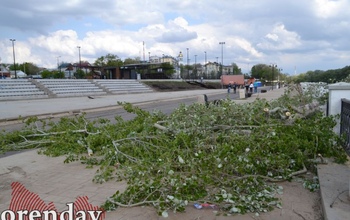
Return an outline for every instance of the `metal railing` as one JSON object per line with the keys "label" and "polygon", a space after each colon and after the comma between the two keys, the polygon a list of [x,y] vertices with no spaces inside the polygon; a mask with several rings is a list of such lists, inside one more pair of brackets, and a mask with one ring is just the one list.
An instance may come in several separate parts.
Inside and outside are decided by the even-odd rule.
{"label": "metal railing", "polygon": [[341,99],[341,107],[340,126],[340,135],[345,137],[345,140],[344,149],[350,157],[350,100],[346,99]]}

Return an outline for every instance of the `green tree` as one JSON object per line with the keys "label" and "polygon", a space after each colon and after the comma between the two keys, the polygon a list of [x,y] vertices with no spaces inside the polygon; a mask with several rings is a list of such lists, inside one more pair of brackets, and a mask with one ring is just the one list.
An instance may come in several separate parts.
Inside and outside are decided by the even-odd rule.
{"label": "green tree", "polygon": [[231,74],[236,75],[241,75],[242,73],[241,67],[240,69],[236,63],[232,63],[232,65],[233,73]]}
{"label": "green tree", "polygon": [[257,79],[259,79],[263,81],[266,80],[271,80],[272,78],[272,68],[265,64],[256,64],[258,65],[254,65],[251,70],[251,76]]}
{"label": "green tree", "polygon": [[45,79],[50,78],[61,79],[65,77],[63,72],[62,72],[55,70],[54,71],[44,70],[41,74],[42,78],[47,78]]}
{"label": "green tree", "polygon": [[79,69],[75,72],[75,75],[74,73],[75,78],[80,79],[85,79],[86,78],[86,74],[83,70]]}
{"label": "green tree", "polygon": [[23,71],[24,72],[28,75],[36,75],[40,70],[40,68],[34,64],[32,63],[24,62],[26,63],[21,64],[18,66],[19,70]]}
{"label": "green tree", "polygon": [[124,61],[124,65],[133,64],[137,64],[141,62],[140,58],[138,57],[133,59],[131,58],[126,58]]}
{"label": "green tree", "polygon": [[96,59],[96,62],[95,60],[94,65],[103,67],[112,66],[122,66],[123,64],[123,63],[117,55],[109,54],[105,55],[107,56],[102,56]]}
{"label": "green tree", "polygon": [[[9,69],[13,71],[16,69],[16,70],[20,70],[19,64],[17,62],[14,66],[13,64],[9,66]],[[16,68],[15,69],[15,67],[16,67]]]}
{"label": "green tree", "polygon": [[41,73],[42,78],[46,79],[49,78],[53,78],[53,75],[51,71],[47,70],[43,70]]}

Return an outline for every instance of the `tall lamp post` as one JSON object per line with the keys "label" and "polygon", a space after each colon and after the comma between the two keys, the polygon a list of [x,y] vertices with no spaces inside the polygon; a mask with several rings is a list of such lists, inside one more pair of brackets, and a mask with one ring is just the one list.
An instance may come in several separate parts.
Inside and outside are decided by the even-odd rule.
{"label": "tall lamp post", "polygon": [[178,57],[178,72],[179,78],[182,78],[183,77],[183,73],[181,77],[181,64],[183,60],[183,55],[181,51],[180,50]]}
{"label": "tall lamp post", "polygon": [[223,61],[223,47],[225,43],[226,42],[219,42],[219,43],[221,46],[221,56],[222,60],[221,65],[221,75],[223,75],[223,64],[224,66]]}
{"label": "tall lamp post", "polygon": [[62,56],[58,56],[57,59],[57,67],[59,71],[60,73],[61,71],[59,63],[59,58]]}
{"label": "tall lamp post", "polygon": [[189,69],[189,48],[186,48],[187,52],[187,68],[188,76],[188,80],[190,78]]}
{"label": "tall lamp post", "polygon": [[207,70],[207,53],[205,50],[204,54],[205,52],[205,77],[208,77]]}
{"label": "tall lamp post", "polygon": [[194,69],[195,73],[194,71],[195,77],[197,77],[197,69],[196,65],[197,55],[194,55],[195,59],[194,64]]}
{"label": "tall lamp post", "polygon": [[14,66],[15,75],[15,79],[17,79],[16,65],[15,62],[15,54],[14,45],[14,41],[17,41],[14,39],[10,39],[10,41],[12,41],[13,52]]}
{"label": "tall lamp post", "polygon": [[275,64],[271,64],[270,67],[272,67],[272,77],[271,84],[271,88],[273,91],[274,81],[274,69],[278,66]]}
{"label": "tall lamp post", "polygon": [[81,47],[79,46],[77,46],[79,53],[79,70],[81,70],[81,55],[80,51]]}

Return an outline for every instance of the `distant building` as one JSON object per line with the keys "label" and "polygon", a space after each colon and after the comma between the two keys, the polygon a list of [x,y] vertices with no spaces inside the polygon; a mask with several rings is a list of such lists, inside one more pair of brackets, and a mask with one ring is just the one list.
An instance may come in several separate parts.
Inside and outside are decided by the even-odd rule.
{"label": "distant building", "polygon": [[7,66],[3,65],[0,65],[0,78],[4,79],[5,78],[10,78],[11,74],[10,71]]}
{"label": "distant building", "polygon": [[17,78],[23,78],[27,76],[24,72],[20,70],[16,70],[16,72],[13,70],[9,70],[9,66],[4,65],[0,65],[0,77],[1,79],[8,78],[15,78],[17,74]]}

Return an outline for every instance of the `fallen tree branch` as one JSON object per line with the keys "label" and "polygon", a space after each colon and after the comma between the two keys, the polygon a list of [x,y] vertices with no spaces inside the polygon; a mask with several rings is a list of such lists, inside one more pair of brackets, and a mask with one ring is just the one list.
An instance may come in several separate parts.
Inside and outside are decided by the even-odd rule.
{"label": "fallen tree branch", "polygon": [[[234,178],[235,180],[239,180],[249,178],[251,177],[256,178],[261,178],[267,180],[271,182],[280,182],[288,180],[286,179],[277,179],[270,177],[262,175],[245,175],[243,176],[238,176],[240,177],[235,176]],[[298,171],[296,171],[288,175],[288,178],[292,178],[291,177],[303,174],[305,174],[307,171],[306,167],[303,164],[303,169]],[[226,174],[224,175],[228,175],[230,174]]]}
{"label": "fallen tree branch", "polygon": [[[45,136],[54,135],[65,134],[69,132],[76,133],[85,133],[91,135],[97,135],[101,133],[101,132],[92,133],[87,131],[88,130],[82,129],[80,130],[67,131],[57,132],[44,133],[36,134],[26,135],[27,139],[29,137],[41,137]],[[39,132],[41,132],[40,130]]]}
{"label": "fallen tree branch", "polygon": [[129,208],[143,205],[148,204],[160,203],[158,202],[160,201],[144,201],[132,204],[128,204],[128,205],[120,203],[116,201],[114,201],[110,198],[107,199],[107,200],[112,203],[124,208]]}
{"label": "fallen tree branch", "polygon": [[155,123],[154,126],[155,127],[161,130],[165,131],[169,131],[167,127],[166,129],[166,127],[161,125],[157,123]]}

